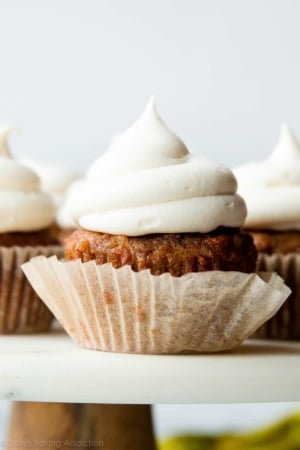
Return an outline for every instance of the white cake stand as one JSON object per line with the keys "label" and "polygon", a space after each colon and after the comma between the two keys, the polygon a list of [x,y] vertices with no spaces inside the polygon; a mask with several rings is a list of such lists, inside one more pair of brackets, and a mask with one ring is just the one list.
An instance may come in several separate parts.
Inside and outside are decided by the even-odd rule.
{"label": "white cake stand", "polygon": [[151,450],[155,449],[151,420],[150,404],[159,403],[223,403],[300,401],[300,343],[249,340],[239,348],[229,353],[202,355],[168,355],[160,356],[105,353],[80,349],[62,332],[27,336],[0,336],[0,398],[18,401],[14,404],[8,439],[8,448],[14,440],[27,448],[72,448],[77,440],[77,448],[91,448],[100,447],[112,450]]}

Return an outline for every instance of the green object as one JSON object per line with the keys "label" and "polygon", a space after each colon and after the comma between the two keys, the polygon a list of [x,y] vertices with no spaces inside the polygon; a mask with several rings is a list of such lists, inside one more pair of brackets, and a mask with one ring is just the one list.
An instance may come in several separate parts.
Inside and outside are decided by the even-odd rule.
{"label": "green object", "polygon": [[215,448],[216,439],[212,437],[200,436],[184,435],[168,439],[159,445],[159,450],[214,450]]}
{"label": "green object", "polygon": [[272,426],[254,432],[243,434],[229,434],[217,436],[184,435],[171,438],[164,441],[159,444],[159,450],[300,450],[300,412],[287,418]]}

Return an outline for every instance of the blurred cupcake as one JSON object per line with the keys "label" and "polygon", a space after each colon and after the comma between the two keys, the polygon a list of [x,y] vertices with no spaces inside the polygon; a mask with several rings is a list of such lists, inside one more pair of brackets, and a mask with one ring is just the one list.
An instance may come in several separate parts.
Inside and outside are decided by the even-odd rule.
{"label": "blurred cupcake", "polygon": [[292,131],[282,125],[281,135],[278,143],[268,159],[258,162],[246,164],[233,169],[239,184],[239,192],[245,199],[248,211],[245,226],[252,236],[259,253],[258,270],[276,271],[285,281],[292,291],[288,300],[276,315],[256,332],[255,337],[263,337],[279,339],[300,339],[300,145]]}
{"label": "blurred cupcake", "polygon": [[246,214],[245,202],[236,193],[236,180],[230,170],[199,155],[192,155],[181,140],[167,128],[158,115],[152,99],[141,118],[124,133],[115,138],[105,154],[98,159],[89,171],[86,179],[75,192],[71,193],[67,205],[71,215],[80,226],[66,241],[65,250],[66,262],[60,262],[53,258],[35,258],[22,267],[37,291],[75,341],[83,347],[108,351],[143,353],[174,353],[227,350],[237,345],[275,312],[285,299],[288,291],[279,277],[266,275],[267,282],[254,274],[257,254],[251,237],[240,230]]}
{"label": "blurred cupcake", "polygon": [[55,215],[55,209],[49,196],[39,190],[40,182],[38,176],[30,169],[20,164],[11,158],[7,142],[7,138],[11,129],[7,127],[0,130],[0,210],[1,214],[0,231],[0,333],[18,333],[35,332],[47,330],[51,323],[53,316],[37,296],[26,279],[20,267],[22,263],[37,255],[42,254],[47,256],[60,253],[61,249],[55,239],[51,235],[48,228],[52,222]]}
{"label": "blurred cupcake", "polygon": [[65,198],[65,194],[70,185],[78,178],[78,174],[73,170],[66,166],[43,162],[39,161],[29,158],[22,158],[21,163],[32,169],[40,178],[40,189],[50,195],[55,206],[58,207],[62,204]]}

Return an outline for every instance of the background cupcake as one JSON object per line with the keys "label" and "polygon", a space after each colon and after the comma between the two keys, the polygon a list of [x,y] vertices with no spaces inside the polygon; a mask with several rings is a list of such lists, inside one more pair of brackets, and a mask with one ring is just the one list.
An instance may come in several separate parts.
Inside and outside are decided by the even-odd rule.
{"label": "background cupcake", "polygon": [[1,217],[0,224],[0,333],[19,333],[38,331],[43,331],[49,328],[53,316],[37,296],[26,279],[20,267],[23,262],[38,254],[50,255],[61,253],[57,241],[50,235],[49,228],[55,216],[55,209],[49,195],[40,191],[40,181],[38,176],[30,169],[20,164],[11,158],[7,142],[7,138],[11,128],[5,127],[0,130],[0,213]]}
{"label": "background cupcake", "polygon": [[38,258],[23,266],[27,276],[68,332],[80,346],[102,350],[141,353],[173,353],[226,350],[237,345],[275,311],[285,298],[286,290],[278,276],[270,279],[271,287],[254,273],[257,253],[251,237],[240,230],[247,212],[244,201],[236,192],[236,180],[230,170],[199,155],[192,155],[184,144],[160,119],[151,100],[141,118],[125,132],[114,139],[106,153],[96,161],[78,190],[70,194],[68,205],[71,215],[81,227],[66,240],[65,255],[68,262],[59,262],[54,259]]}
{"label": "background cupcake", "polygon": [[275,271],[281,275],[287,284],[292,290],[290,297],[277,314],[258,331],[254,336],[282,339],[300,339],[300,145],[292,131],[285,126],[282,126],[280,139],[268,160],[243,165],[233,169],[239,184],[239,191],[246,201],[248,211],[245,226],[253,238],[259,253],[258,270],[268,270]]}
{"label": "background cupcake", "polygon": [[32,169],[40,178],[40,186],[41,190],[48,193],[51,197],[53,202],[56,207],[60,206],[64,200],[66,191],[71,184],[73,182],[78,178],[78,174],[73,170],[66,166],[50,163],[41,162],[34,159],[28,158],[21,159],[21,163]]}

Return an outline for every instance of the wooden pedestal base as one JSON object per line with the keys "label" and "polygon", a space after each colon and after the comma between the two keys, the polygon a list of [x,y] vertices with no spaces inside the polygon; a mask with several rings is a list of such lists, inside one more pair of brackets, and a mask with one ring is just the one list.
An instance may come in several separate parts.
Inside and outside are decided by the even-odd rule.
{"label": "wooden pedestal base", "polygon": [[107,450],[156,450],[152,425],[150,405],[115,405],[79,404],[49,403],[15,402],[13,406],[7,441],[7,450],[13,448],[25,448],[29,450],[46,449],[44,450],[59,448],[63,449],[72,448],[80,449],[95,448],[103,448]]}

